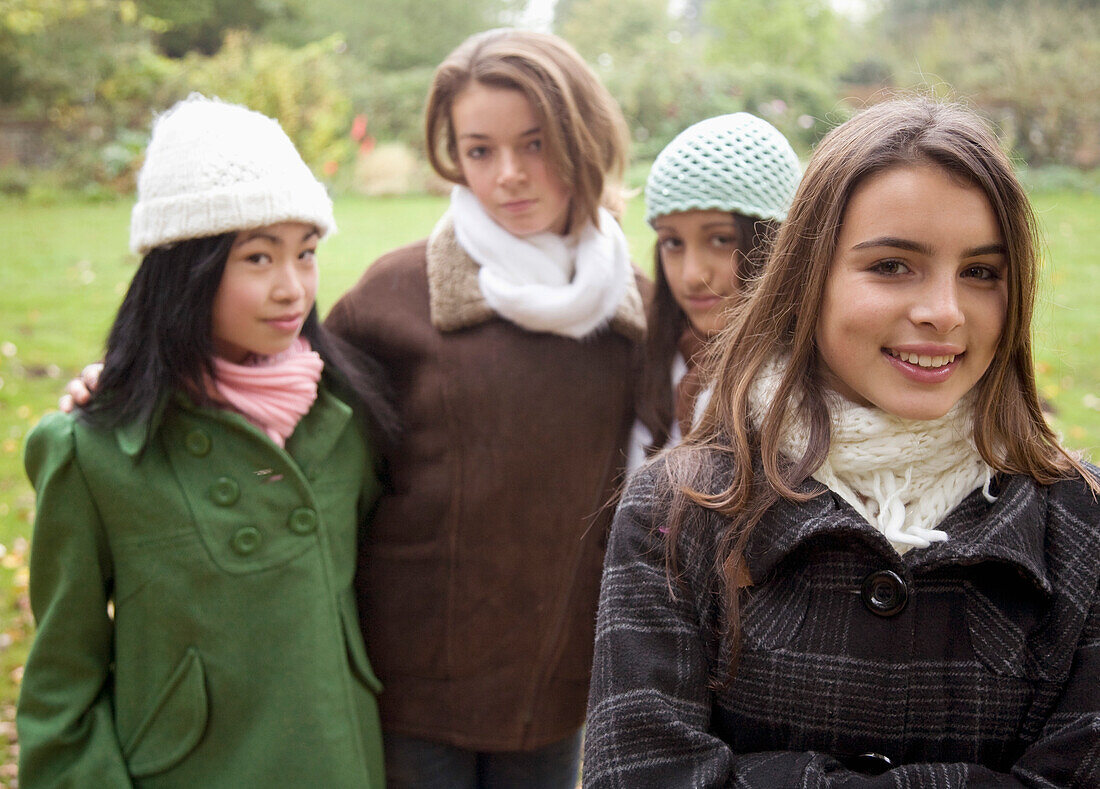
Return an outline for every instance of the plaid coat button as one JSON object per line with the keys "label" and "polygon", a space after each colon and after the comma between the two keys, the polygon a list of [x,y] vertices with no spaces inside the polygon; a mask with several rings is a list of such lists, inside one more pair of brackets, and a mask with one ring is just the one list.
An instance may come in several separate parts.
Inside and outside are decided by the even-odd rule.
{"label": "plaid coat button", "polygon": [[868,752],[844,758],[840,760],[848,769],[868,775],[877,776],[894,767],[892,760],[888,757],[878,753]]}
{"label": "plaid coat button", "polygon": [[877,615],[885,617],[895,616],[905,608],[908,598],[908,589],[906,583],[898,574],[888,570],[882,570],[871,573],[864,579],[861,590],[861,599],[868,610]]}

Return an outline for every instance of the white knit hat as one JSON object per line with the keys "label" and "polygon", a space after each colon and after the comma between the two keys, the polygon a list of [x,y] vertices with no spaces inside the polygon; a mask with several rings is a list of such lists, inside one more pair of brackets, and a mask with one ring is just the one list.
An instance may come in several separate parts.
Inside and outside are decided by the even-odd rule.
{"label": "white knit hat", "polygon": [[278,122],[255,111],[195,93],[156,119],[137,184],[138,199],[132,211],[130,249],[139,255],[163,244],[290,221],[299,221],[317,226],[322,237],[336,230],[331,201],[323,185],[315,178]]}

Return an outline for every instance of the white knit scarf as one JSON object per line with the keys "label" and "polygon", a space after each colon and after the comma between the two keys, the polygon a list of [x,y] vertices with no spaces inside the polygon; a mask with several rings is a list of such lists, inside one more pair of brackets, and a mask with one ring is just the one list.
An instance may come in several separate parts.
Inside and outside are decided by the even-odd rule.
{"label": "white knit scarf", "polygon": [[479,266],[479,286],[487,304],[499,315],[530,331],[552,333],[578,339],[588,335],[608,322],[615,314],[633,276],[625,235],[612,215],[603,208],[599,208],[599,227],[589,223],[568,238],[549,231],[519,238],[495,222],[468,188],[456,186],[451,194],[451,213],[458,243]]}
{"label": "white knit scarf", "polygon": [[[831,442],[826,460],[811,476],[839,495],[889,540],[898,553],[948,539],[947,533],[937,528],[947,514],[974,490],[981,486],[988,500],[993,500],[988,488],[994,472],[977,451],[973,438],[974,394],[968,393],[943,417],[931,420],[902,419],[875,407],[862,407],[838,396],[830,398]],[[750,392],[752,422],[758,427],[768,405],[772,402],[786,363],[773,361],[763,367]],[[788,424],[780,450],[793,460],[802,456],[809,440],[805,426]]]}

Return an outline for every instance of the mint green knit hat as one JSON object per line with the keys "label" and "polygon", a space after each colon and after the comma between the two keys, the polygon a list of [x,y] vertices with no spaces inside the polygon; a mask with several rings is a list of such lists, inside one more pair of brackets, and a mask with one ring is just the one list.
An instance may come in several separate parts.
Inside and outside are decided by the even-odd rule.
{"label": "mint green knit hat", "polygon": [[702,120],[682,132],[663,149],[652,166],[645,188],[646,221],[652,224],[657,217],[693,210],[721,210],[761,219],[784,221],[801,176],[800,161],[786,138],[770,123],[748,113],[739,112]]}

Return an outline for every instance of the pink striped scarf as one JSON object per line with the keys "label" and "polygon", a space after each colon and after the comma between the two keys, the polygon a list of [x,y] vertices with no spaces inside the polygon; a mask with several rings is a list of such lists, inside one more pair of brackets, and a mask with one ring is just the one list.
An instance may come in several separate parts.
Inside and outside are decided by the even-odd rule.
{"label": "pink striped scarf", "polygon": [[317,388],[324,362],[305,339],[299,336],[287,351],[271,357],[255,357],[255,361],[247,364],[235,364],[215,356],[214,362],[216,379],[208,389],[211,396],[229,406],[265,432],[281,448],[293,432],[301,418],[309,411],[317,396]]}

